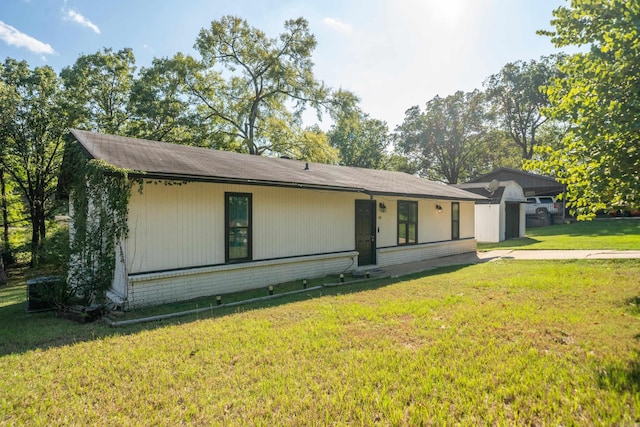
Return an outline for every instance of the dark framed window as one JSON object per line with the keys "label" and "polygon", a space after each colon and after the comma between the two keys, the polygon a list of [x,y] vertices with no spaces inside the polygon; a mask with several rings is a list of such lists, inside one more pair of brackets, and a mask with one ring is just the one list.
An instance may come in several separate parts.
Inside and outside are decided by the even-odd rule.
{"label": "dark framed window", "polygon": [[451,235],[453,240],[458,240],[460,237],[460,209],[459,202],[452,202],[451,217],[451,227],[452,231]]}
{"label": "dark framed window", "polygon": [[225,261],[229,263],[252,260],[252,195],[249,193],[225,193]]}
{"label": "dark framed window", "polygon": [[398,217],[397,221],[398,225],[398,245],[409,245],[417,243],[418,229],[418,203],[415,201],[398,201]]}

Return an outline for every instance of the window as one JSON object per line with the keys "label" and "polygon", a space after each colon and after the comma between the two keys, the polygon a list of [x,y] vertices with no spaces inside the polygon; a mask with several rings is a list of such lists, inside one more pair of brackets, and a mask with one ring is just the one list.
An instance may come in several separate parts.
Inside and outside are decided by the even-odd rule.
{"label": "window", "polygon": [[451,219],[452,227],[452,240],[458,240],[460,237],[460,211],[459,202],[452,202],[452,215]]}
{"label": "window", "polygon": [[418,203],[414,201],[398,201],[398,245],[404,245],[415,244],[417,243],[418,227]]}
{"label": "window", "polygon": [[225,193],[225,238],[226,262],[228,263],[251,260],[252,256],[252,199],[251,194],[245,193]]}

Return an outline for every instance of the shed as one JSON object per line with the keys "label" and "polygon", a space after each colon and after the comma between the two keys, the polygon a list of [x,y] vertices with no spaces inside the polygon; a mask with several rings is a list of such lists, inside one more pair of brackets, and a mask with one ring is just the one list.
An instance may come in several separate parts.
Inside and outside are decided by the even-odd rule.
{"label": "shed", "polygon": [[486,198],[473,193],[404,173],[314,163],[288,159],[257,156],[76,130],[72,134],[89,161],[94,158],[143,180],[138,192],[134,189],[128,202],[128,235],[119,245],[123,256],[118,257],[109,298],[120,306],[131,308],[251,289],[301,279],[374,268],[475,251],[474,220],[475,202]]}
{"label": "shed", "polygon": [[507,239],[524,237],[526,224],[525,214],[526,210],[526,199],[522,188],[516,181],[494,181],[498,184],[493,192],[490,182],[467,183],[454,186],[488,198],[477,201],[475,207],[475,231],[476,239],[481,242],[498,242]]}

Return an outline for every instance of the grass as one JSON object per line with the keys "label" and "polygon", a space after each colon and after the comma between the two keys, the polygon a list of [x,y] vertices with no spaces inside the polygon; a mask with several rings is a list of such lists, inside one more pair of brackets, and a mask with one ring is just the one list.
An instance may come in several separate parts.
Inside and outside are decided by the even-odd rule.
{"label": "grass", "polygon": [[604,250],[640,250],[640,219],[617,218],[578,222],[542,227],[532,227],[526,229],[526,237],[518,239],[511,239],[497,243],[478,243],[478,250],[484,251],[495,249],[544,249],[567,250],[583,249]]}
{"label": "grass", "polygon": [[473,424],[522,425],[626,425],[640,420],[640,264],[639,260],[518,261],[508,260],[463,267],[441,269],[399,280],[377,281],[328,290],[315,298],[301,300],[302,296],[231,310],[219,315],[192,317],[114,330],[100,324],[80,325],[60,320],[49,314],[17,315],[25,309],[18,286],[0,289],[0,350],[0,425],[102,424],[111,425],[372,425]]}

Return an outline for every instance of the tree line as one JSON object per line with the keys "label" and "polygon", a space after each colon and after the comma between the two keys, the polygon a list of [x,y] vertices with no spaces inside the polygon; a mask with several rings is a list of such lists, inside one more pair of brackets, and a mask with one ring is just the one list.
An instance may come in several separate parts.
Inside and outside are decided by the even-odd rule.
{"label": "tree line", "polygon": [[[558,46],[587,45],[588,52],[571,55],[554,55],[510,63],[486,79],[482,89],[433,97],[423,105],[407,108],[403,122],[394,129],[363,111],[355,93],[331,89],[313,75],[312,53],[317,43],[304,18],[286,21],[282,32],[273,39],[241,18],[226,16],[200,31],[194,46],[200,57],[178,53],[170,58],[155,58],[149,66],[137,69],[133,51],[128,48],[117,51],[110,48],[80,56],[73,65],[63,68],[59,75],[49,66],[31,68],[26,62],[7,58],[0,66],[0,184],[2,192],[3,260],[11,260],[9,224],[25,218],[31,226],[31,261],[37,264],[48,220],[56,208],[55,197],[69,129],[75,127],[99,132],[262,155],[283,156],[310,161],[373,168],[400,170],[448,183],[465,182],[500,166],[523,167],[555,176],[568,187],[569,205],[585,219],[601,208],[619,204],[637,204],[640,171],[637,117],[638,101],[638,30],[634,23],[640,15],[638,1],[607,0],[597,7],[585,0],[578,0],[553,12],[556,31],[540,32]],[[309,109],[332,120],[328,131],[303,124],[302,113]]]}

